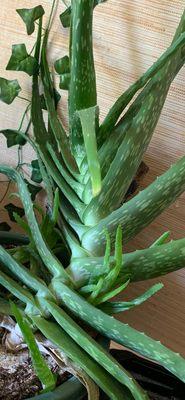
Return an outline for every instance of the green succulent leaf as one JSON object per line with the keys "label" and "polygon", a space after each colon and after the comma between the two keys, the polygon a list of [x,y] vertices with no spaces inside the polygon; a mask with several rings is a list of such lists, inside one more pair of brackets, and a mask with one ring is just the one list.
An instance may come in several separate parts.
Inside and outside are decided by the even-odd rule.
{"label": "green succulent leaf", "polygon": [[9,217],[12,222],[16,222],[15,221],[14,213],[18,214],[21,217],[23,217],[25,213],[23,208],[16,206],[12,203],[10,203],[4,206],[6,207],[3,207],[7,210]]}
{"label": "green succulent leaf", "polygon": [[99,307],[102,311],[108,314],[114,314],[129,310],[134,307],[140,305],[147,300],[156,293],[163,288],[164,285],[161,283],[157,283],[159,284],[154,285],[148,290],[143,294],[137,298],[131,301],[109,302],[108,301],[103,304],[100,304]]}
{"label": "green succulent leaf", "polygon": [[20,131],[16,130],[8,129],[4,129],[6,130],[1,130],[0,133],[2,133],[5,137],[7,141],[7,146],[8,148],[13,146],[18,145],[22,146],[26,144],[26,140],[20,133]]}
{"label": "green succulent leaf", "polygon": [[40,183],[42,182],[42,177],[40,169],[40,167],[38,159],[34,160],[32,160],[31,163],[32,171],[31,175],[31,179],[33,182]]}
{"label": "green succulent leaf", "polygon": [[90,108],[77,111],[77,115],[80,119],[84,141],[89,170],[91,179],[92,187],[92,192],[94,197],[98,195],[101,190],[101,174],[96,142],[96,123],[97,107],[90,107]]}
{"label": "green succulent leaf", "polygon": [[25,341],[29,349],[29,350],[31,356],[33,367],[44,388],[44,392],[52,391],[55,388],[56,384],[56,378],[49,368],[47,364],[40,351],[35,339],[34,335],[28,322],[27,321],[26,317],[23,316],[19,309],[15,304],[16,303],[11,302],[11,306],[12,312],[14,315],[21,331],[23,335]]}
{"label": "green succulent leaf", "polygon": [[37,62],[35,58],[27,53],[26,47],[25,44],[16,44],[12,46],[12,54],[6,68],[7,70],[22,71],[26,73],[31,76],[36,73],[37,73],[39,67]]}
{"label": "green succulent leaf", "polygon": [[21,91],[21,88],[17,80],[8,80],[4,78],[0,77],[0,100],[9,105],[10,104],[12,103],[14,99],[18,96],[20,91]]}
{"label": "green succulent leaf", "polygon": [[22,8],[24,9],[18,9],[16,10],[24,22],[26,26],[28,36],[29,35],[30,35],[34,32],[35,28],[35,21],[43,16],[45,12],[44,11],[43,7],[40,5],[30,9]]}
{"label": "green succulent leaf", "polygon": [[7,232],[11,230],[11,227],[9,226],[7,222],[1,222],[0,225],[0,231],[4,231]]}

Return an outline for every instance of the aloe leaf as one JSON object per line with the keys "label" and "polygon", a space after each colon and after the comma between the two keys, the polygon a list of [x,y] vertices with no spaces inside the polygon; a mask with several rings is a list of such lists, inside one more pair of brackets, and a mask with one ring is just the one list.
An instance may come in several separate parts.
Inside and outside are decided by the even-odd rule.
{"label": "aloe leaf", "polygon": [[[114,240],[116,227],[120,224],[122,227],[124,234],[123,241],[126,242],[132,238],[145,227],[156,218],[159,214],[173,203],[180,194],[184,192],[185,188],[185,157],[183,157],[178,161],[168,170],[145,189],[131,199],[107,217],[101,220],[99,224],[92,228],[86,233],[84,235],[82,239],[82,246],[92,253],[100,255],[104,252],[106,242],[104,234],[105,225],[113,241]],[[89,221],[89,217],[85,222]]]}
{"label": "aloe leaf", "polygon": [[98,344],[76,323],[65,312],[52,302],[44,301],[48,309],[58,323],[70,336],[78,344],[93,358],[103,367],[116,379],[122,384],[126,386],[130,390],[132,394],[135,399],[147,399],[148,397],[145,393],[134,380],[128,372],[122,368],[116,360],[112,357]]}
{"label": "aloe leaf", "polygon": [[22,146],[26,144],[26,140],[20,135],[19,131],[10,129],[4,129],[6,130],[1,130],[0,133],[2,133],[5,137],[7,141],[7,146],[8,148],[16,145],[20,145]]}
{"label": "aloe leaf", "polygon": [[36,305],[35,301],[33,297],[30,292],[26,289],[22,287],[18,283],[8,276],[2,271],[0,271],[0,285],[2,285],[4,287],[11,293],[21,301],[26,304],[32,306],[34,311],[40,312]]}
{"label": "aloe leaf", "polygon": [[105,119],[100,127],[99,135],[99,139],[102,143],[114,127],[118,119],[125,108],[132,99],[139,89],[143,88],[149,80],[159,72],[162,67],[166,65],[167,61],[170,60],[173,55],[177,51],[184,45],[185,39],[185,33],[182,33],[179,38],[172,43],[172,44],[146,72],[128,89],[121,95],[112,107],[109,112]]}
{"label": "aloe leaf", "polygon": [[77,363],[98,385],[100,387],[105,391],[112,400],[133,400],[126,388],[121,385],[109,374],[101,367],[82,349],[66,334],[64,330],[60,328],[57,324],[50,322],[40,317],[32,316],[32,320],[45,337],[47,338],[66,354],[72,361]]}
{"label": "aloe leaf", "polygon": [[16,206],[12,203],[8,203],[10,204],[6,204],[4,207],[8,213],[9,217],[12,222],[15,222],[14,212],[15,213],[21,217],[23,217],[25,214],[25,212],[23,208],[21,207]]}
{"label": "aloe leaf", "polygon": [[19,310],[19,308],[12,302],[11,301],[11,306],[12,312],[14,315],[21,331],[25,341],[28,347],[29,351],[32,361],[33,367],[36,373],[36,374],[41,382],[45,392],[52,390],[51,391],[55,388],[56,384],[56,378],[49,368],[46,362],[41,353],[37,344],[33,333],[26,319]]}
{"label": "aloe leaf", "polygon": [[97,150],[96,139],[96,117],[97,107],[93,107],[77,111],[77,115],[79,116],[81,124],[85,147],[89,170],[91,180],[93,197],[96,197],[101,190],[101,173]]}
{"label": "aloe leaf", "polygon": [[26,73],[31,76],[36,73],[38,72],[38,64],[35,58],[28,54],[26,48],[25,44],[16,44],[12,46],[12,54],[6,68],[7,70],[22,71]]}
{"label": "aloe leaf", "polygon": [[21,91],[21,88],[17,80],[8,80],[4,78],[0,77],[0,100],[9,105],[10,104],[12,103],[14,99],[18,96],[20,91]]}
{"label": "aloe leaf", "polygon": [[111,315],[114,314],[129,310],[136,306],[140,305],[147,300],[156,293],[163,288],[164,285],[160,283],[153,285],[152,287],[143,294],[137,298],[131,301],[121,301],[115,302],[117,301],[109,302],[103,302],[105,303],[99,305],[98,307],[104,312]]}
{"label": "aloe leaf", "polygon": [[47,287],[43,281],[33,274],[31,273],[29,269],[25,267],[17,261],[1,246],[0,247],[0,260],[3,265],[5,265],[7,269],[13,273],[18,279],[28,287],[35,291],[46,295],[50,293]]}
{"label": "aloe leaf", "polygon": [[[107,302],[107,300],[108,300],[116,296],[123,291],[127,287],[130,282],[130,280],[128,280],[121,285],[119,281],[119,286],[117,288],[110,290],[110,291],[99,296],[95,302],[93,302],[94,305],[98,305]],[[125,281],[125,279],[123,280]]]}
{"label": "aloe leaf", "polygon": [[67,167],[72,174],[78,173],[78,171],[75,160],[72,156],[69,145],[69,141],[67,137],[66,133],[58,118],[57,111],[56,111],[54,99],[53,99],[51,94],[53,90],[53,87],[50,75],[49,67],[48,67],[46,51],[47,45],[48,36],[49,32],[46,31],[43,42],[41,56],[42,54],[42,66],[41,70],[42,74],[42,80],[44,88],[44,94],[48,112],[49,116],[49,121],[59,147],[61,151],[62,156]]}
{"label": "aloe leaf", "polygon": [[34,32],[35,28],[35,21],[44,15],[44,10],[42,6],[40,5],[30,9],[22,8],[24,9],[18,9],[16,10],[24,22],[26,26],[28,36],[29,35],[30,35]]}
{"label": "aloe leaf", "polygon": [[56,276],[61,276],[61,279],[70,280],[62,265],[52,253],[43,238],[36,220],[35,215],[33,209],[33,205],[28,191],[27,186],[20,174],[15,170],[11,168],[4,166],[0,166],[0,172],[5,174],[11,178],[11,179],[16,181],[19,189],[20,197],[24,206],[25,214],[27,218],[32,235],[35,244],[38,250],[40,256],[43,261],[51,273]]}
{"label": "aloe leaf", "polygon": [[159,363],[168,370],[184,382],[185,382],[185,360],[180,355],[175,353],[168,349],[159,342],[157,342],[144,334],[140,332],[104,313],[100,310],[94,307],[64,284],[61,283],[57,280],[53,280],[53,287],[57,295],[62,303],[77,316],[94,328],[99,332],[120,344],[121,344],[135,351],[140,354],[149,358]]}
{"label": "aloe leaf", "polygon": [[[81,127],[78,120],[74,117],[77,110],[87,109],[91,107],[95,107],[97,103],[96,82],[93,54],[92,33],[93,11],[93,0],[88,0],[84,2],[72,0],[72,19],[71,30],[72,34],[71,57],[71,77],[69,91],[69,113],[71,132],[71,141],[72,151],[78,163],[82,161],[83,137],[81,130]],[[79,162],[77,159],[79,156]]]}
{"label": "aloe leaf", "polygon": [[[179,269],[184,268],[185,262],[185,239],[178,239],[180,240],[172,241],[163,245],[136,251],[130,253],[124,254],[122,266],[120,273],[120,278],[127,276],[129,276],[131,282],[138,281],[142,281],[160,276]],[[109,273],[105,265],[104,267],[103,257],[92,257],[82,258],[82,257],[71,261],[70,265],[67,269],[68,274],[75,279],[76,287],[82,287],[90,282],[93,284],[101,275]],[[115,259],[111,258],[111,262],[113,263]]]}
{"label": "aloe leaf", "polygon": [[62,162],[63,161],[59,159],[55,151],[50,143],[47,143],[47,147],[48,151],[52,158],[57,168],[65,180],[70,186],[77,194],[81,199],[82,197],[83,189],[84,189],[83,185],[75,180],[66,169]]}
{"label": "aloe leaf", "polygon": [[163,244],[169,239],[170,233],[168,230],[167,232],[165,232],[153,243],[152,244],[150,247],[152,247],[159,246]]}

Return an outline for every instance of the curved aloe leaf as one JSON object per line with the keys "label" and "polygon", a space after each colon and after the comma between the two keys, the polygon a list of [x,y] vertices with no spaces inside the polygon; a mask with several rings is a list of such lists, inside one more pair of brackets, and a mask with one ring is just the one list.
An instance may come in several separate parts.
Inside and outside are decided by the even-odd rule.
{"label": "curved aloe leaf", "polygon": [[54,276],[61,276],[65,280],[69,280],[69,277],[61,264],[57,259],[52,253],[46,243],[41,233],[34,214],[32,201],[31,201],[29,192],[28,191],[27,186],[20,174],[15,170],[11,168],[4,166],[0,166],[0,172],[10,177],[11,179],[16,181],[19,189],[20,197],[24,206],[25,214],[27,218],[32,235],[32,236],[41,258],[47,267]]}
{"label": "curved aloe leaf", "polygon": [[105,391],[112,400],[132,400],[132,398],[126,389],[121,385],[109,374],[101,367],[83,350],[66,334],[64,330],[60,328],[57,324],[47,321],[41,317],[31,316],[33,321],[37,327],[43,334],[47,338],[51,341],[60,349],[65,352],[65,353],[70,359],[78,364],[98,385],[100,387]]}
{"label": "curved aloe leaf", "polygon": [[147,300],[161,289],[163,288],[163,284],[159,283],[155,285],[154,285],[148,290],[143,294],[137,298],[131,301],[123,301],[117,302],[115,301],[111,302],[107,302],[99,305],[99,308],[104,312],[111,315],[114,314],[129,310],[136,306],[140,305]]}
{"label": "curved aloe leaf", "polygon": [[[115,237],[115,231],[118,225],[121,224],[124,234],[123,241],[126,242],[132,238],[153,220],[172,203],[173,203],[180,194],[184,192],[185,188],[185,157],[183,157],[173,165],[170,169],[158,178],[155,181],[129,201],[105,218],[101,220],[99,224],[89,230],[82,238],[83,247],[89,251],[101,256],[104,251],[106,243],[104,232],[105,226],[107,229],[113,241]],[[91,216],[89,212],[87,220],[89,221]]]}
{"label": "curved aloe leaf", "polygon": [[148,399],[148,397],[144,391],[138,385],[127,371],[122,368],[116,360],[112,357],[98,344],[76,323],[61,309],[58,306],[51,302],[45,301],[45,305],[58,323],[70,336],[74,341],[78,344],[94,359],[112,375],[116,379],[130,390],[132,394],[135,399]]}
{"label": "curved aloe leaf", "polygon": [[12,312],[15,317],[21,331],[23,335],[25,341],[27,345],[31,356],[33,367],[35,371],[43,386],[45,392],[52,390],[54,390],[56,383],[56,376],[53,375],[41,353],[37,344],[33,333],[31,328],[26,319],[22,314],[17,306],[12,302],[11,301],[11,306]]}
{"label": "curved aloe leaf", "polygon": [[185,382],[185,360],[180,355],[175,353],[168,349],[159,342],[157,342],[144,334],[135,330],[128,325],[123,323],[104,313],[100,310],[94,307],[64,284],[59,281],[54,279],[53,282],[53,287],[60,300],[67,308],[84,321],[107,337],[135,351],[140,354],[158,362],[184,382]]}

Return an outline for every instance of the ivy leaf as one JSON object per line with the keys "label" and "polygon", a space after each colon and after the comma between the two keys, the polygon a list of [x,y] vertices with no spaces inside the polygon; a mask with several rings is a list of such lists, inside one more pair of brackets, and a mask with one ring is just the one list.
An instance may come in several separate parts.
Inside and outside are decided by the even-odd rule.
{"label": "ivy leaf", "polygon": [[6,68],[8,70],[22,71],[26,73],[31,76],[37,72],[38,70],[38,64],[35,58],[28,54],[26,48],[25,44],[16,44],[12,46],[12,54]]}
{"label": "ivy leaf", "polygon": [[62,25],[64,28],[68,28],[70,26],[71,16],[71,7],[68,7],[61,15],[60,13],[60,18]]}
{"label": "ivy leaf", "polygon": [[42,189],[42,187],[36,186],[32,184],[26,180],[25,181],[26,183],[29,191],[31,195],[31,200],[34,201],[37,195]]}
{"label": "ivy leaf", "polygon": [[69,89],[70,80],[71,76],[70,73],[68,73],[60,75],[60,83],[59,85],[60,89],[67,90]]}
{"label": "ivy leaf", "polygon": [[9,103],[10,105],[13,101],[18,95],[21,90],[21,88],[17,80],[8,80],[0,77],[0,100],[9,105]]}
{"label": "ivy leaf", "polygon": [[30,35],[34,32],[35,28],[35,24],[34,23],[37,19],[41,18],[44,14],[45,13],[43,7],[40,5],[30,9],[22,8],[24,9],[18,9],[16,10],[24,22],[26,26],[28,36],[29,35]]}
{"label": "ivy leaf", "polygon": [[2,133],[5,137],[7,141],[7,146],[8,148],[16,145],[20,145],[22,146],[26,144],[26,142],[25,138],[22,137],[19,131],[10,129],[4,129],[6,130],[1,130],[0,133]]}
{"label": "ivy leaf", "polygon": [[39,162],[37,159],[36,160],[32,160],[31,164],[32,168],[31,180],[37,183],[41,183],[42,181],[42,176],[40,171]]}
{"label": "ivy leaf", "polygon": [[16,206],[12,203],[10,203],[4,206],[6,207],[3,207],[7,210],[9,217],[12,222],[15,222],[14,213],[18,214],[21,218],[22,217],[25,215],[24,209],[20,207]]}
{"label": "ivy leaf", "polygon": [[55,61],[54,66],[56,72],[60,75],[65,73],[69,73],[70,71],[70,63],[69,58],[67,55]]}
{"label": "ivy leaf", "polygon": [[2,222],[1,224],[0,222],[0,231],[4,231],[5,232],[6,231],[7,232],[11,230],[11,228],[6,222]]}

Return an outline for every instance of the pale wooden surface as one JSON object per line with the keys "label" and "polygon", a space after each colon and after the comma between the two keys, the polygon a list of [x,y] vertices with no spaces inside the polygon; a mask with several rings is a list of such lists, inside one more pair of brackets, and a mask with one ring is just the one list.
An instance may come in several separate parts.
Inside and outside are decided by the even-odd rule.
{"label": "pale wooden surface", "polygon": [[[95,54],[99,95],[99,103],[101,107],[101,115],[103,116],[116,98],[127,88],[130,83],[144,71],[169,44],[184,7],[184,0],[131,0],[109,0],[107,4],[98,7],[95,16]],[[185,269],[161,279],[165,283],[165,288],[151,300],[136,310],[125,313],[122,319],[138,329],[144,331],[185,356],[185,317],[184,313],[185,291]],[[172,87],[159,123],[145,159],[151,169],[143,184],[150,182],[164,171],[177,159],[184,154],[185,144],[185,70],[181,70]],[[1,2],[0,20],[1,24],[0,39],[0,75],[11,79],[18,78],[23,89],[23,95],[29,96],[31,80],[23,73],[5,72],[4,68],[9,58],[11,44],[26,42],[30,49],[34,41],[35,34],[28,38],[25,33],[25,28],[15,10],[16,8],[31,7],[39,4],[38,0],[7,0]],[[171,230],[174,238],[185,236],[185,197],[184,195],[130,244],[129,249],[143,248],[149,244],[159,235],[166,230]],[[0,128],[11,127],[16,128],[22,111],[25,106],[20,100],[16,100],[12,106],[0,105]],[[52,35],[51,58],[56,59],[65,54],[67,50],[67,35],[57,19]],[[11,150],[7,151],[3,139],[1,143],[0,161],[16,165],[16,152]],[[154,281],[132,285],[126,293],[126,298],[133,298],[151,285]],[[48,12],[51,1],[41,0],[40,2]],[[28,147],[23,153],[27,160],[31,154]],[[0,220],[3,216],[1,207]],[[3,192],[3,185],[1,184],[1,192]],[[63,104],[65,110],[65,98]]]}

